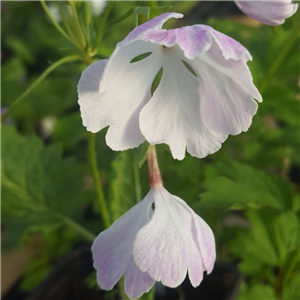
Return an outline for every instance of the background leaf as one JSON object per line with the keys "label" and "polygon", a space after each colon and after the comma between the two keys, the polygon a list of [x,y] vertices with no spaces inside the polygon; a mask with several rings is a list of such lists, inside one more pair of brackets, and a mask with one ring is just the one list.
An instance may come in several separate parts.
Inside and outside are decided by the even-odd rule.
{"label": "background leaf", "polygon": [[255,169],[247,165],[238,162],[230,161],[222,162],[207,168],[208,176],[203,185],[206,191],[200,195],[201,201],[200,206],[217,206],[224,208],[222,209],[233,208],[237,204],[243,206],[236,206],[236,208],[249,207],[257,207],[266,206],[279,209],[284,209],[292,206],[292,194],[291,187],[287,181],[284,178]]}
{"label": "background leaf", "polygon": [[82,174],[74,159],[63,159],[60,147],[54,145],[49,147],[45,147],[40,139],[34,136],[28,137],[21,137],[12,126],[5,126],[2,130],[2,207],[4,223],[6,226],[7,236],[14,235],[16,244],[24,234],[30,231],[47,231],[52,230],[63,223],[65,219],[75,216],[79,205],[85,198],[85,194],[82,188]]}

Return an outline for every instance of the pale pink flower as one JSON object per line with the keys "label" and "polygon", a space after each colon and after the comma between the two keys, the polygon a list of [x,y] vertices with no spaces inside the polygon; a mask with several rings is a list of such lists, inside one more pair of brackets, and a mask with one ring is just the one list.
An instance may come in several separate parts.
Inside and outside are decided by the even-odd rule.
{"label": "pale pink flower", "polygon": [[93,258],[99,284],[102,289],[111,290],[121,277],[125,274],[125,292],[132,299],[138,298],[144,293],[150,290],[156,281],[161,281],[163,285],[174,288],[181,284],[188,273],[192,285],[196,287],[201,283],[204,271],[211,272],[216,258],[214,236],[209,226],[181,199],[171,194],[160,185],[152,188],[145,198],[112,224],[110,228],[100,233],[94,242],[92,248]]}
{"label": "pale pink flower", "polygon": [[[238,42],[206,25],[197,25],[168,30],[162,29],[162,25],[170,18],[180,18],[184,16],[177,13],[166,13],[135,28],[116,48],[108,60],[101,60],[88,67],[83,73],[78,86],[79,102],[84,126],[91,132],[97,132],[105,127],[109,126],[105,142],[114,150],[124,150],[137,147],[146,140],[151,144],[168,144],[174,158],[182,160],[185,156],[186,149],[193,156],[201,158],[218,150],[229,134],[235,135],[248,129],[257,110],[257,103],[253,98],[262,101],[261,96],[254,85],[247,63],[251,58],[249,52]],[[162,67],[164,73],[157,89],[151,95],[151,88],[154,78]],[[136,63],[132,59],[146,53],[152,54]],[[188,68],[193,70],[193,74]]]}
{"label": "pale pink flower", "polygon": [[263,23],[268,25],[275,26],[283,24],[285,20],[293,15],[297,10],[299,4],[292,4],[292,0],[270,0],[258,1],[254,0],[250,1],[246,1],[240,0],[242,1],[235,1],[236,4],[241,11],[253,18]]}

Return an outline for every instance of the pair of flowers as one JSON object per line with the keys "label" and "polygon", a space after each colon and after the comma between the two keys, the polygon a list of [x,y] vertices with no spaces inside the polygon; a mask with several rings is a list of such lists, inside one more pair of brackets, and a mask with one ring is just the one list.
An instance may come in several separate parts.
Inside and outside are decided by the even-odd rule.
{"label": "pair of flowers", "polygon": [[[164,22],[171,18],[181,18],[182,14],[166,13],[136,28],[119,44],[109,59],[94,63],[84,71],[78,86],[80,108],[84,124],[89,131],[96,132],[109,125],[106,140],[107,144],[115,150],[124,150],[138,146],[147,139],[151,144],[164,143],[169,145],[174,157],[180,159],[184,158],[186,148],[192,155],[203,157],[218,150],[229,133],[237,134],[243,130],[247,130],[258,106],[252,97],[262,100],[252,82],[252,78],[246,63],[251,57],[248,51],[237,42],[205,25],[198,25],[171,30],[160,29]],[[151,189],[147,196],[97,237],[92,247],[93,257],[99,284],[103,289],[110,290],[125,273],[125,292],[132,299],[137,298],[150,289],[156,281],[161,281],[165,286],[174,287],[180,285],[188,273],[193,286],[198,286],[202,280],[204,271],[211,272],[215,261],[215,245],[214,236],[208,225],[181,199],[172,195],[163,188],[153,148],[148,154],[149,173]],[[152,81],[161,67],[164,73],[158,87],[151,97]],[[152,53],[146,58],[136,62],[131,62],[135,57],[148,52]],[[193,68],[195,75],[188,69]]]}
{"label": "pair of flowers", "polygon": [[[186,149],[192,155],[200,158],[217,151],[229,134],[237,134],[248,129],[257,110],[257,101],[263,100],[253,83],[247,63],[251,59],[251,55],[241,44],[208,26],[198,25],[171,30],[162,30],[162,24],[171,18],[181,18],[182,14],[166,13],[138,27],[119,43],[109,59],[97,62],[88,67],[83,73],[78,86],[79,100],[83,123],[89,131],[96,132],[107,126],[106,142],[113,150],[124,150],[137,147],[146,140],[151,144],[165,143],[169,145],[174,159],[184,159]],[[202,280],[204,271],[211,272],[216,258],[214,235],[209,227],[184,201],[165,190],[161,180],[154,149],[150,148],[148,152],[148,160],[151,189],[147,196],[97,237],[92,247],[93,257],[99,285],[106,290],[111,290],[121,277],[125,274],[125,292],[132,299],[140,297],[144,293],[149,291],[156,281],[161,281],[165,286],[174,287],[180,285],[188,273],[192,286],[198,286]],[[162,67],[163,73],[158,88],[152,93],[151,89],[154,78]],[[142,60],[133,62],[134,58],[146,53],[150,55]],[[237,4],[244,8],[251,4],[238,1]]]}
{"label": "pair of flowers", "polygon": [[154,148],[149,147],[148,160],[150,183],[151,187],[150,191],[144,199],[132,208],[120,218],[108,229],[99,234],[92,246],[94,265],[97,271],[98,284],[105,290],[111,290],[121,277],[125,273],[125,292],[132,299],[138,298],[144,293],[149,291],[156,281],[160,281],[167,287],[176,287],[182,283],[188,272],[191,283],[195,287],[199,285],[203,278],[203,271],[212,272],[215,260],[215,245],[214,236],[209,226],[181,199],[169,193],[162,185]]}

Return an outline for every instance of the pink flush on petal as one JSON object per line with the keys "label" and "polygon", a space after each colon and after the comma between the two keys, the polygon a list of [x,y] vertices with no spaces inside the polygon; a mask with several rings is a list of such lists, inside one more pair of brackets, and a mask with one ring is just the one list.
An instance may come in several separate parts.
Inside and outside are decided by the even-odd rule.
{"label": "pink flush on petal", "polygon": [[149,171],[150,191],[144,199],[113,223],[111,227],[99,234],[92,246],[94,265],[97,271],[97,277],[100,287],[105,290],[111,290],[123,275],[125,275],[125,292],[130,299],[134,299],[149,291],[156,281],[160,281],[163,285],[173,288],[181,284],[188,274],[192,285],[196,287],[202,282],[204,272],[210,273],[213,268],[216,256],[214,235],[209,226],[181,199],[171,194],[163,187],[160,172],[158,167],[155,149],[151,145],[147,156]]}
{"label": "pink flush on petal", "polygon": [[296,12],[298,8],[298,4],[292,4],[292,0],[266,0],[262,1],[235,1],[239,9],[246,14],[251,17],[265,24],[273,26],[277,26],[283,24],[286,19],[292,16]]}
{"label": "pink flush on petal", "polygon": [[141,271],[146,273],[156,281],[161,281],[163,285],[173,288],[179,286],[188,275],[192,285],[196,288],[202,281],[204,272],[210,273],[212,271],[216,257],[214,236],[208,225],[181,199],[171,194],[162,187],[151,189],[150,193],[155,205],[154,213],[149,223],[139,230],[134,241],[133,250],[134,261]]}
{"label": "pink flush on petal", "polygon": [[[78,85],[79,103],[84,126],[93,133],[109,126],[106,138],[106,144],[114,150],[125,150],[137,147],[146,140],[152,145],[165,143],[169,146],[174,158],[181,160],[185,157],[186,150],[193,156],[201,158],[217,151],[229,135],[235,135],[248,130],[258,106],[255,100],[262,101],[261,95],[254,85],[247,63],[251,58],[250,52],[238,42],[206,25],[197,25],[168,30],[162,29],[164,22],[171,18],[180,18],[184,16],[176,13],[166,13],[137,27],[122,41],[116,47],[109,59],[97,62],[88,67],[83,73]],[[161,80],[155,92],[151,91],[152,84],[157,74],[163,68]],[[134,58],[146,53],[150,54],[146,58],[134,62]]]}

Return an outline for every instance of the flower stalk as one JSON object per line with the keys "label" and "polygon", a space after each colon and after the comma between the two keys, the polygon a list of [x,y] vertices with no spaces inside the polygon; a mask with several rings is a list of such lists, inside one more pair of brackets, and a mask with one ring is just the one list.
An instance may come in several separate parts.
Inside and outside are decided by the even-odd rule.
{"label": "flower stalk", "polygon": [[147,152],[148,173],[149,175],[149,183],[151,188],[159,188],[163,186],[162,180],[159,167],[158,164],[156,150],[155,146],[150,145]]}
{"label": "flower stalk", "polygon": [[81,58],[77,55],[73,55],[65,57],[64,58],[54,63],[47,69],[44,72],[20,97],[15,100],[6,112],[2,117],[1,120],[2,125],[4,122],[11,113],[24,99],[30,95],[37,86],[54,70],[63,64],[73,62],[78,60]]}
{"label": "flower stalk", "polygon": [[298,31],[299,27],[299,22],[297,22],[294,26],[292,31],[286,43],[284,43],[282,48],[281,49],[278,53],[277,57],[275,58],[273,63],[268,71],[266,76],[264,78],[259,87],[260,93],[264,93],[266,90],[271,84],[275,74],[280,68],[285,59],[290,53],[297,41],[299,37]]}
{"label": "flower stalk", "polygon": [[44,0],[40,1],[40,2],[47,16],[54,26],[66,39],[72,43],[73,43],[73,41],[72,39],[64,30],[56,21],[51,14],[47,6],[47,5]]}
{"label": "flower stalk", "polygon": [[96,191],[97,194],[100,207],[101,217],[102,215],[104,225],[107,228],[111,225],[107,208],[100,180],[100,177],[97,164],[96,150],[95,139],[95,134],[91,133],[89,133],[88,143],[89,151],[89,155],[90,163]]}
{"label": "flower stalk", "polygon": [[74,232],[76,232],[86,239],[87,241],[92,242],[94,241],[95,237],[95,235],[91,232],[76,222],[71,219],[66,217],[62,217],[63,222],[69,227],[73,229]]}

